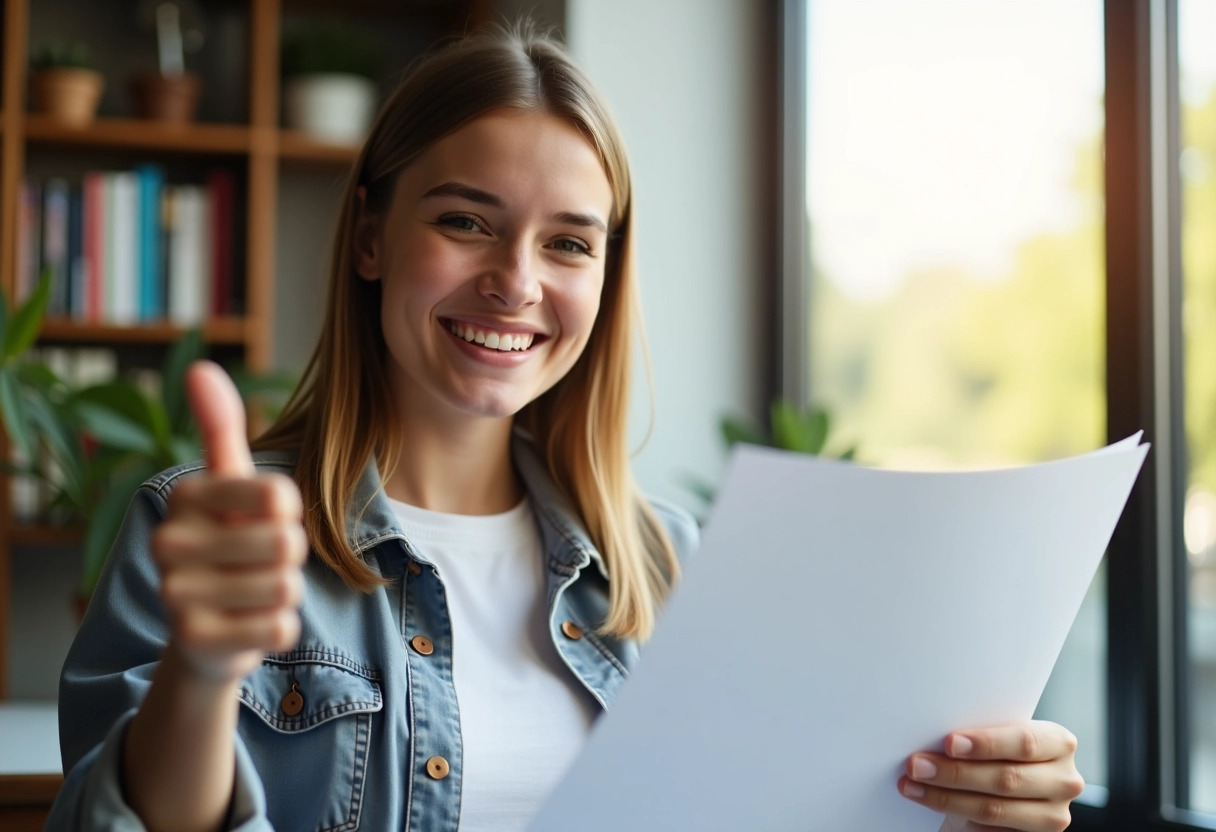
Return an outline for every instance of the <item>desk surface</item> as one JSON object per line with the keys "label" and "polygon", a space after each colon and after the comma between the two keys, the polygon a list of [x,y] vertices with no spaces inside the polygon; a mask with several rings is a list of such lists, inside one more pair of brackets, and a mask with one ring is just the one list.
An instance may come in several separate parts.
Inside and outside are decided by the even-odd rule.
{"label": "desk surface", "polygon": [[58,736],[57,709],[55,702],[0,702],[0,776],[17,775],[61,775],[61,765]]}

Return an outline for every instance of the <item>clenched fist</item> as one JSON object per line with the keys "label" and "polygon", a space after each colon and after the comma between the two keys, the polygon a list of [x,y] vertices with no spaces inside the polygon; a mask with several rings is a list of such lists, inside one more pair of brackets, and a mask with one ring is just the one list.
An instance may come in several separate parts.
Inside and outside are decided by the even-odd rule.
{"label": "clenched fist", "polygon": [[213,682],[238,681],[258,666],[266,652],[288,650],[298,641],[300,626],[298,610],[303,590],[302,568],[309,548],[301,522],[301,499],[294,481],[280,474],[257,474],[247,442],[244,409],[235,387],[221,368],[211,362],[196,362],[186,373],[186,393],[201,435],[207,470],[180,481],[169,497],[168,515],[154,533],[151,552],[160,572],[162,598],[168,613],[171,631],[170,647],[191,671]]}

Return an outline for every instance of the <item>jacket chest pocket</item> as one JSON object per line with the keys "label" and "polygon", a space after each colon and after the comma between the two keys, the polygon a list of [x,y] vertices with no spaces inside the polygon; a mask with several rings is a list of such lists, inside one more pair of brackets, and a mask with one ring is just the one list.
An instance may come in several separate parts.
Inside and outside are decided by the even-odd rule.
{"label": "jacket chest pocket", "polygon": [[342,664],[313,660],[269,659],[241,684],[240,732],[264,784],[269,818],[276,829],[346,832],[358,828],[371,736],[372,715],[383,708],[380,686],[374,675]]}

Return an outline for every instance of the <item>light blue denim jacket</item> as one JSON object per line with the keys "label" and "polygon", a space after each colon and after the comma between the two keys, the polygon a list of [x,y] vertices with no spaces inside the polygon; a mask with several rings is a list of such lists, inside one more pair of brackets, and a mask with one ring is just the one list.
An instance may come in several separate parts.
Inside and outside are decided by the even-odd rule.
{"label": "light blue denim jacket", "polygon": [[[347,517],[347,534],[355,552],[392,583],[368,596],[351,590],[316,557],[305,565],[306,589],[301,607],[302,635],[295,650],[271,655],[241,684],[235,784],[230,830],[455,832],[458,826],[462,777],[460,718],[453,682],[451,625],[443,585],[431,565],[416,558],[386,502],[374,464],[368,464]],[[134,499],[63,670],[59,703],[61,747],[66,780],[53,808],[47,830],[138,830],[144,827],[123,800],[120,779],[121,748],[127,725],[148,688],[168,633],[149,547],[150,534],[165,514],[167,497],[180,478],[201,469],[197,463],[171,469],[144,483]],[[638,656],[638,644],[597,635],[609,607],[604,565],[577,516],[525,440],[515,440],[515,464],[530,495],[543,542],[549,631],[564,665],[606,709]],[[682,558],[699,540],[695,521],[678,508],[654,504]],[[264,452],[254,456],[259,471],[292,472],[292,455]],[[446,759],[451,771],[439,780],[428,774],[428,759]],[[283,700],[293,687],[303,698],[303,709],[289,716]],[[421,634],[434,645],[427,656],[411,648],[411,639]],[[577,640],[562,633],[567,620],[582,630]]]}

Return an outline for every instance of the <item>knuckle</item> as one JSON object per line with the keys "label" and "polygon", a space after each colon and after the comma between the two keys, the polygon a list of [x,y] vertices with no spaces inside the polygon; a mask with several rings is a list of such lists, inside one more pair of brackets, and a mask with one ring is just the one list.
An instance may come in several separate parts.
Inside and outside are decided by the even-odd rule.
{"label": "knuckle", "polygon": [[271,626],[271,646],[276,650],[286,650],[294,646],[299,637],[300,625],[299,616],[294,611],[282,613],[276,616]]}
{"label": "knuckle", "polygon": [[949,792],[943,789],[929,788],[926,792],[925,805],[941,813],[946,813],[950,805],[950,796]]}
{"label": "knuckle", "polygon": [[1025,778],[1020,766],[1003,766],[998,770],[996,778],[996,788],[999,795],[1015,795],[1025,786]]}
{"label": "knuckle", "polygon": [[1006,812],[1005,803],[998,799],[984,799],[980,805],[978,815],[976,819],[982,824],[992,826],[1000,826],[1006,817]]}
{"label": "knuckle", "polygon": [[1040,742],[1037,733],[1031,728],[1022,728],[1020,732],[1018,743],[1019,750],[1022,756],[1022,759],[1031,760],[1037,759],[1040,748]]}
{"label": "knuckle", "polygon": [[1071,813],[1068,807],[1064,807],[1062,811],[1051,816],[1049,820],[1051,832],[1065,832],[1071,825]]}
{"label": "knuckle", "polygon": [[1083,793],[1085,786],[1085,779],[1078,773],[1074,773],[1074,775],[1067,780],[1065,784],[1066,795],[1070,801],[1078,797]]}
{"label": "knuckle", "polygon": [[1062,737],[1066,755],[1073,755],[1077,751],[1079,743],[1077,737],[1070,731],[1063,729],[1063,735]]}
{"label": "knuckle", "polygon": [[284,473],[273,472],[263,475],[267,491],[268,503],[277,515],[292,518],[298,518],[302,512],[302,502],[299,489],[295,481]]}

